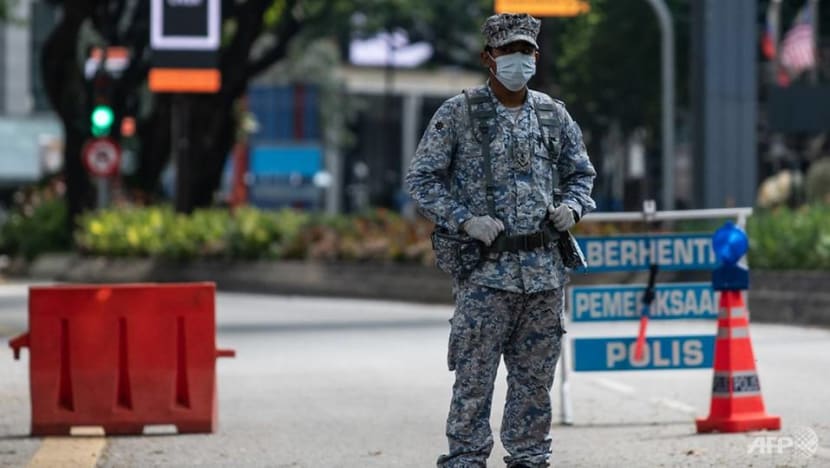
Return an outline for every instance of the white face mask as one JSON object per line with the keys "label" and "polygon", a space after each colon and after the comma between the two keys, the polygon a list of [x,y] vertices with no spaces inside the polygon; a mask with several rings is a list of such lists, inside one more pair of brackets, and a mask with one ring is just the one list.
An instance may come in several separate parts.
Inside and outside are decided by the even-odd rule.
{"label": "white face mask", "polygon": [[518,52],[510,54],[501,56],[494,58],[490,56],[496,63],[496,78],[510,91],[518,91],[525,87],[530,78],[534,76],[536,69],[536,64],[534,54],[529,55]]}

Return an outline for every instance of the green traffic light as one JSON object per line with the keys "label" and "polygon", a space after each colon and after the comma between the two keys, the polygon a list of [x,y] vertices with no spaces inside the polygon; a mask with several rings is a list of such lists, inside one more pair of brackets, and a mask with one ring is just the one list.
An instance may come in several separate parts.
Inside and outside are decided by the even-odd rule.
{"label": "green traffic light", "polygon": [[93,110],[91,114],[92,132],[95,136],[100,136],[108,134],[112,125],[113,125],[115,119],[113,109],[106,105],[97,105]]}

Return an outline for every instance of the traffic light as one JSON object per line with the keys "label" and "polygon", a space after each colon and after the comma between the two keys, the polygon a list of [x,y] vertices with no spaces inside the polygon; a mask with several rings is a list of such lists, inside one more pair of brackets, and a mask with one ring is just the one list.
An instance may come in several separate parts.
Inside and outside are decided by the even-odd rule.
{"label": "traffic light", "polygon": [[91,133],[97,137],[108,136],[111,130],[115,119],[113,110],[109,105],[103,104],[98,104],[93,109],[90,116],[91,128]]}
{"label": "traffic light", "polygon": [[113,80],[111,75],[105,70],[98,70],[90,83],[91,98],[89,112],[90,133],[95,137],[105,137],[110,135],[113,131],[116,117],[112,102],[113,92]]}

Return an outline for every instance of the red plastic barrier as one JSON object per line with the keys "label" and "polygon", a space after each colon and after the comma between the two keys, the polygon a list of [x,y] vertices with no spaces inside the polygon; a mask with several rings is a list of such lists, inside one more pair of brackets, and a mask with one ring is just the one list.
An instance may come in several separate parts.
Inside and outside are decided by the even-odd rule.
{"label": "red plastic barrier", "polygon": [[218,357],[235,357],[234,350],[217,350],[215,342],[214,283],[190,283],[186,284],[137,284],[31,287],[29,298],[29,332],[9,342],[17,360],[21,347],[30,347],[30,379],[32,410],[32,435],[67,435],[73,426],[102,426],[107,434],[141,434],[145,425],[175,425],[180,433],[213,433],[217,424],[217,405],[215,363]]}

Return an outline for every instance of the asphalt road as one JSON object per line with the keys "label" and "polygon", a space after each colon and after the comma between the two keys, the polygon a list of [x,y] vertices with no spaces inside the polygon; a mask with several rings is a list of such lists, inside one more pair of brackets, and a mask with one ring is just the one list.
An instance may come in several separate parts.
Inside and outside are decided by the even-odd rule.
{"label": "asphalt road", "polygon": [[[31,460],[68,460],[69,443],[100,442],[100,447],[83,455],[87,466],[113,467],[184,466],[327,467],[430,467],[447,445],[443,433],[453,376],[446,370],[446,348],[451,307],[383,302],[233,294],[218,294],[218,347],[237,349],[237,359],[218,361],[220,430],[214,435],[176,435],[155,427],[152,435],[123,437],[38,439],[29,437],[28,350],[20,361],[13,361],[6,340],[26,329],[26,286],[1,285],[0,290],[0,466],[51,466]],[[712,370],[570,373],[574,425],[559,425],[559,376],[554,392],[554,466],[830,466],[830,330],[778,325],[753,324],[752,337],[767,411],[782,417],[783,431],[772,433],[696,435],[693,418],[708,414]],[[568,337],[634,335],[636,322],[612,324],[569,324]],[[713,334],[714,322],[654,322],[651,332],[665,335]],[[494,432],[498,433],[505,390],[503,368],[497,384],[492,421]],[[489,465],[502,466],[503,450],[498,441]],[[815,451],[804,445],[803,437],[815,432],[819,446]]]}

